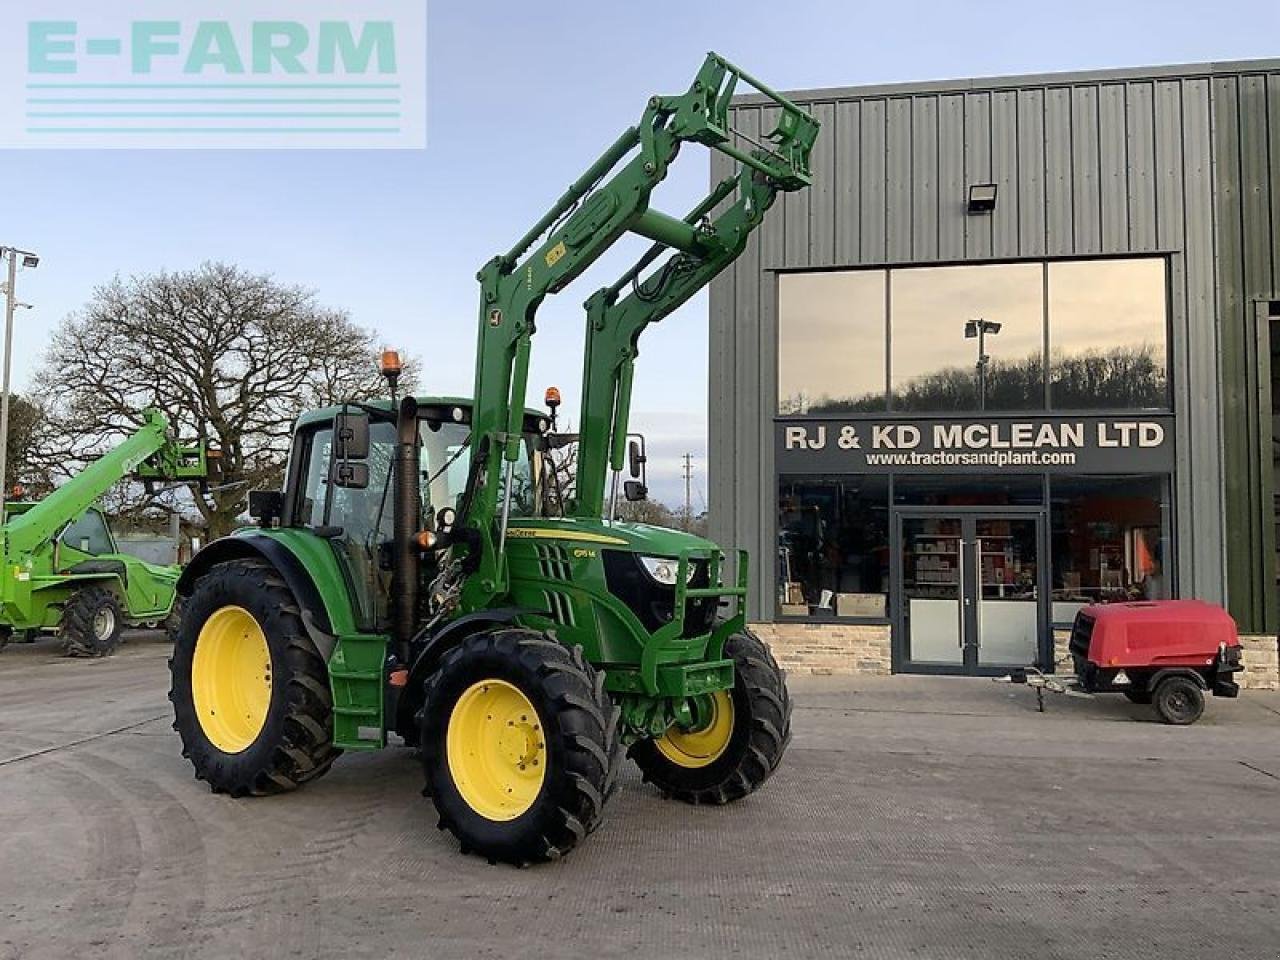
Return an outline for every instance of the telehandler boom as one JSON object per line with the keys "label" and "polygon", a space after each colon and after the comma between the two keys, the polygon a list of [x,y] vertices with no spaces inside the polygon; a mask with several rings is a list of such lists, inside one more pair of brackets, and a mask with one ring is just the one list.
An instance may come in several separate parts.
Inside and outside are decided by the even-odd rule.
{"label": "telehandler boom", "polygon": [[[258,528],[212,543],[192,560],[178,586],[187,601],[172,664],[172,701],[185,755],[212,789],[241,797],[290,790],[323,774],[342,750],[378,749],[392,732],[419,750],[440,827],[488,859],[522,863],[562,856],[595,828],[616,782],[623,747],[660,791],[692,803],[727,803],[755,791],[776,769],[790,736],[790,703],[782,673],[764,645],[746,628],[747,557],[690,534],[615,520],[617,485],[625,465],[644,460],[627,438],[637,340],[648,325],[670,314],[737,258],[779,193],[805,188],[818,125],[808,114],[714,53],[709,55],[685,94],[651,97],[643,113],[522,238],[483,267],[473,398],[397,397],[398,358],[384,357],[390,398],[309,412],[298,418],[285,489],[250,496]],[[628,232],[653,242],[633,268],[588,299],[576,483],[570,496],[545,497],[551,422],[524,406],[536,312]],[[649,199],[683,146],[693,142],[732,157],[737,169],[682,219],[654,210]],[[729,128],[729,102],[741,83],[770,100],[771,133],[757,142]]]}
{"label": "telehandler boom", "polygon": [[6,503],[4,522],[0,529],[0,639],[7,640],[17,631],[57,630],[68,655],[103,656],[118,646],[122,626],[164,621],[172,611],[179,568],[152,564],[118,551],[104,514],[94,503],[114,485],[125,478],[172,481],[206,479],[209,460],[202,444],[182,445],[172,439],[166,419],[157,411],[145,411],[142,425],[123,441],[39,501]]}

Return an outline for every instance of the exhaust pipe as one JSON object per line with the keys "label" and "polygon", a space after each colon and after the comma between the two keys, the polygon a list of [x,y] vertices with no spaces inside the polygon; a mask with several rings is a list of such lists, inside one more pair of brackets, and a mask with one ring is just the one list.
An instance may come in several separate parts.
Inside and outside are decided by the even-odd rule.
{"label": "exhaust pipe", "polygon": [[419,551],[417,540],[421,518],[420,472],[419,468],[417,402],[413,397],[405,397],[399,405],[394,473],[394,497],[393,510],[394,544],[393,582],[395,597],[393,625],[401,662],[408,663],[410,641],[415,632],[418,618],[419,574]]}

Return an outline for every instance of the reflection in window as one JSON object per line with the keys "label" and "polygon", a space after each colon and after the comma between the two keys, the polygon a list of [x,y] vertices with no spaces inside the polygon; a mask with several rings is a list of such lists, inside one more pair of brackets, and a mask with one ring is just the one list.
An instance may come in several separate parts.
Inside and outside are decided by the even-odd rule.
{"label": "reflection in window", "polygon": [[782,415],[882,411],[885,407],[886,326],[885,321],[885,274],[884,270],[783,274],[779,279],[779,411]]}
{"label": "reflection in window", "polygon": [[1157,258],[1060,262],[1048,265],[1051,403],[1058,409],[1110,409],[1161,408],[1167,406],[1165,262]]}
{"label": "reflection in window", "polygon": [[1051,529],[1053,621],[1071,622],[1077,609],[1087,604],[1143,599],[1167,599],[1170,595],[1167,556],[1168,479],[1163,476],[1051,477]]}
{"label": "reflection in window", "polygon": [[893,408],[908,411],[990,410],[1035,410],[1044,408],[1043,266],[1039,263],[901,269],[891,272],[891,379]]}
{"label": "reflection in window", "polygon": [[779,601],[781,615],[803,616],[812,614],[881,618],[888,616],[889,564],[888,477],[852,476],[834,480],[803,480],[779,478]]}
{"label": "reflection in window", "polygon": [[1043,483],[1040,475],[897,475],[894,485],[894,502],[901,505],[920,506],[984,506],[1041,505],[1043,501]]}

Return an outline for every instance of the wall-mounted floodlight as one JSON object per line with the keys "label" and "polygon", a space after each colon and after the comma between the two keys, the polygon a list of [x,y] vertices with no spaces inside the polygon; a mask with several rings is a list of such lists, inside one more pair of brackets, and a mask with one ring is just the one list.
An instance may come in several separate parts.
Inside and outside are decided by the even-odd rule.
{"label": "wall-mounted floodlight", "polygon": [[25,268],[34,268],[38,267],[40,261],[38,255],[27,253],[23,253],[22,266]]}
{"label": "wall-mounted floodlight", "polygon": [[974,184],[969,187],[967,210],[969,214],[991,213],[995,208],[997,199],[997,185],[993,183]]}
{"label": "wall-mounted floodlight", "polygon": [[987,334],[994,335],[1000,333],[1003,323],[984,319],[969,319],[965,324],[964,335],[966,339],[978,338]]}

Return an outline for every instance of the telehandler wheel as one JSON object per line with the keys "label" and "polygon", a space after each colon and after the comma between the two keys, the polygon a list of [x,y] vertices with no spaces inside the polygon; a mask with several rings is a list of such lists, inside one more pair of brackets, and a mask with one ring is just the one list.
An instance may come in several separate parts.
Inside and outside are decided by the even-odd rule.
{"label": "telehandler wheel", "polygon": [[636,742],[628,753],[640,768],[645,779],[668,795],[689,803],[725,804],[746,796],[763,784],[777,767],[790,740],[791,705],[783,674],[765,644],[749,631],[732,636],[725,645],[725,656],[734,660],[736,679],[733,691],[714,694],[697,727],[687,730],[673,727],[661,738]]}
{"label": "telehandler wheel", "polygon": [[426,683],[423,708],[419,714],[420,744],[426,776],[425,794],[432,798],[440,817],[439,826],[457,836],[464,852],[475,852],[491,860],[519,864],[549,860],[567,853],[595,829],[601,820],[604,803],[613,791],[621,759],[618,731],[619,711],[604,690],[604,677],[583,660],[580,649],[569,650],[541,632],[505,627],[469,636],[446,654]]}
{"label": "telehandler wheel", "polygon": [[102,657],[112,653],[120,645],[123,617],[119,600],[111,590],[98,586],[89,586],[76,591],[65,604],[60,625],[60,634],[66,656]]}
{"label": "telehandler wheel", "polygon": [[184,605],[170,666],[174,724],[197,778],[208,782],[212,791],[237,796],[274,794],[290,790],[325,773],[340,752],[333,745],[332,700],[326,665],[305,631],[293,593],[270,565],[257,560],[238,560],[216,565],[198,582]]}

